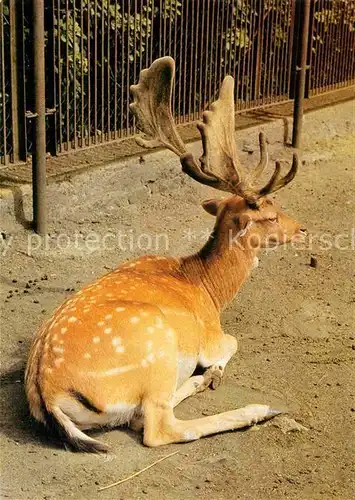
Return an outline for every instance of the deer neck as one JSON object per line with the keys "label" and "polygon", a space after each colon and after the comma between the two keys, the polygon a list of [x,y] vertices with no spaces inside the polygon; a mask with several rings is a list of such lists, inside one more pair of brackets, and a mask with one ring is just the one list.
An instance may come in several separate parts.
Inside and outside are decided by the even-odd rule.
{"label": "deer neck", "polygon": [[249,275],[258,249],[251,248],[248,244],[246,238],[240,238],[237,243],[230,244],[229,240],[224,242],[213,232],[205,246],[197,253],[191,256],[181,259],[181,268],[186,277],[191,281],[204,289],[211,297],[218,310],[223,309],[234,297],[243,283]]}

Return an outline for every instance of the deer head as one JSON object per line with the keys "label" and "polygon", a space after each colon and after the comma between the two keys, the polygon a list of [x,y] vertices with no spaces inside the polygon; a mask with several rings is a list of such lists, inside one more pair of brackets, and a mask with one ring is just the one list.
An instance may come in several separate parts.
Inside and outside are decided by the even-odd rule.
{"label": "deer head", "polygon": [[198,182],[232,194],[227,200],[209,200],[202,205],[210,213],[217,216],[217,225],[225,233],[227,228],[236,234],[251,229],[254,236],[251,242],[254,246],[258,240],[260,246],[267,246],[274,242],[282,243],[289,241],[301,231],[300,225],[282,212],[278,206],[266,196],[285,186],[292,181],[296,174],[298,166],[298,157],[294,153],[292,164],[288,172],[282,176],[280,162],[276,162],[274,171],[266,185],[258,186],[258,182],[268,163],[268,157],[265,134],[261,132],[259,136],[260,161],[254,169],[244,170],[238,157],[234,135],[235,129],[234,80],[231,76],[226,76],[221,86],[218,100],[211,104],[210,110],[203,112],[203,121],[197,124],[202,139],[203,151],[198,164],[194,158],[187,150],[176,128],[171,110],[172,90],[175,71],[175,61],[170,57],[164,57],[154,61],[150,68],[141,71],[138,85],[130,86],[134,99],[130,107],[138,121],[138,126],[149,138],[137,137],[137,142],[144,147],[163,145],[180,157],[183,171]]}

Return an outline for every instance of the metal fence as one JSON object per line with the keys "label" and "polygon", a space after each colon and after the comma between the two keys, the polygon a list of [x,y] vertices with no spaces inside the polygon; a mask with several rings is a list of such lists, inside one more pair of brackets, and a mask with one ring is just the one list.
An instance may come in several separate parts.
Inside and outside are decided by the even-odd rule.
{"label": "metal fence", "polygon": [[[45,2],[45,9],[46,103],[47,151],[53,154],[89,147],[131,135],[135,132],[134,120],[129,111],[129,86],[137,81],[139,71],[159,56],[170,55],[176,60],[177,73],[174,108],[177,122],[184,123],[196,120],[204,109],[214,100],[223,77],[231,73],[236,79],[236,112],[265,107],[276,102],[285,102],[293,98],[299,48],[300,0],[50,0]],[[0,5],[0,162],[4,164],[26,159],[33,146],[34,98],[33,94],[32,13],[33,0],[1,0]],[[308,53],[309,69],[305,91],[311,96],[355,83],[355,0],[311,0]]]}
{"label": "metal fence", "polygon": [[308,87],[310,95],[315,95],[352,85],[355,81],[355,0],[318,0],[311,3],[311,27],[310,54],[309,58],[310,68]]}

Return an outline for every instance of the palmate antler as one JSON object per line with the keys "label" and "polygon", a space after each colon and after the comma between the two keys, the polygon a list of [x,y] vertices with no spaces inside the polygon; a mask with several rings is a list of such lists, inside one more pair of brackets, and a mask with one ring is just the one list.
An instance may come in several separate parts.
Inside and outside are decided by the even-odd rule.
{"label": "palmate antler", "polygon": [[184,172],[197,181],[223,191],[229,192],[241,196],[250,204],[256,204],[258,199],[283,187],[293,179],[297,171],[298,165],[298,156],[294,154],[291,168],[285,176],[281,176],[281,163],[276,162],[275,171],[266,185],[258,189],[255,184],[267,165],[268,159],[265,134],[261,132],[259,136],[260,161],[256,168],[247,173],[242,167],[238,158],[234,134],[235,130],[234,79],[230,76],[226,76],[222,83],[218,100],[211,104],[210,110],[203,112],[203,122],[197,124],[203,142],[203,154],[200,158],[200,166],[187,150],[177,131],[171,111],[172,90],[175,72],[175,61],[170,57],[164,57],[154,61],[149,68],[141,71],[138,85],[131,86],[131,90],[134,100],[130,107],[138,121],[138,127],[148,136],[148,140],[137,136],[137,142],[144,147],[152,147],[161,144],[179,156]]}

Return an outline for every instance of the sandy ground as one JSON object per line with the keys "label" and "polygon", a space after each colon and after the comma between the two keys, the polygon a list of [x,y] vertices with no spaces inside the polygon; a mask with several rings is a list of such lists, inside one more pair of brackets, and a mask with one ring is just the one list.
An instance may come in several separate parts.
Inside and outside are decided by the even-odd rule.
{"label": "sandy ground", "polygon": [[[145,200],[120,207],[112,205],[111,186],[106,186],[107,194],[88,195],[81,209],[71,205],[75,186],[68,181],[58,185],[56,196],[49,194],[51,238],[47,247],[28,252],[30,233],[7,217],[4,223],[6,242],[13,238],[11,246],[4,254],[1,273],[3,301],[1,342],[2,356],[1,419],[2,498],[21,499],[173,499],[188,498],[235,499],[349,499],[353,497],[354,476],[350,473],[353,460],[352,441],[355,412],[352,359],[355,347],[354,320],[354,297],[350,282],[354,269],[354,210],[355,192],[353,162],[354,136],[336,136],[317,141],[304,152],[305,163],[293,184],[276,196],[289,213],[306,223],[314,239],[302,248],[285,248],[262,253],[259,266],[222,317],[223,329],[239,339],[240,349],[228,366],[224,383],[215,391],[207,391],[185,401],[177,410],[177,416],[186,419],[208,415],[252,403],[268,403],[288,411],[288,416],[307,429],[286,431],[282,417],[243,432],[226,433],[188,444],[149,449],[141,445],[141,436],[122,428],[100,434],[100,439],[111,445],[112,453],[106,457],[72,453],[59,447],[30,422],[23,391],[22,373],[31,337],[36,329],[61,301],[75,289],[103,274],[123,260],[145,253],[134,244],[132,248],[120,249],[116,238],[113,248],[88,251],[83,242],[93,230],[102,237],[108,231],[135,235],[142,230],[151,236],[164,233],[169,237],[169,249],[165,248],[165,239],[156,249],[156,253],[187,254],[201,245],[214,221],[198,207],[201,200],[211,195],[211,191],[185,179],[173,193],[156,191]],[[106,491],[98,492],[99,488],[125,477],[175,450],[179,453],[132,480]],[[67,235],[79,234],[79,245],[72,240],[68,248],[58,249],[58,235],[63,232]],[[311,254],[317,258],[318,267],[310,267]]]}

